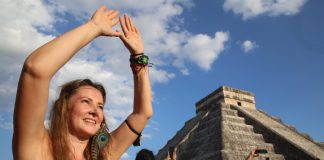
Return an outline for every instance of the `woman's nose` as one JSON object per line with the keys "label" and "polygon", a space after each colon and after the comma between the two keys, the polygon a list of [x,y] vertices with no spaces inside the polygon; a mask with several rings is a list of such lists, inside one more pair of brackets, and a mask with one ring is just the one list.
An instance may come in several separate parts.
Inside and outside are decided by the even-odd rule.
{"label": "woman's nose", "polygon": [[89,112],[90,115],[94,116],[94,117],[98,115],[98,109],[96,107],[92,107],[90,111]]}

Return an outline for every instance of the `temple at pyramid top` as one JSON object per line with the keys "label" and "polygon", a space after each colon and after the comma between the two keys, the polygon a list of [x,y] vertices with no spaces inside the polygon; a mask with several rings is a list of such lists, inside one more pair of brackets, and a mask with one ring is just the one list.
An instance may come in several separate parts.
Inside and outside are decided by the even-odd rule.
{"label": "temple at pyramid top", "polygon": [[256,109],[255,102],[254,94],[250,92],[225,86],[222,86],[207,96],[196,103],[196,113],[206,110],[209,105],[207,104],[216,103],[223,103],[231,105],[240,106],[244,108],[255,109]]}

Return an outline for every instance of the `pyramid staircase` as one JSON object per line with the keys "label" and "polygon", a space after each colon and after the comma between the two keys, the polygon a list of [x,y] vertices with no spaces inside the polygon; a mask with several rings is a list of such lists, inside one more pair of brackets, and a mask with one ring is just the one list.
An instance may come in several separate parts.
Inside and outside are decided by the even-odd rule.
{"label": "pyramid staircase", "polygon": [[238,116],[238,111],[225,104],[221,104],[220,108],[221,112],[222,121],[221,122],[223,127],[222,130],[223,148],[222,153],[223,151],[222,158],[224,159],[241,160],[245,160],[248,155],[252,149],[256,148],[261,149],[265,149],[269,152],[266,154],[259,154],[259,157],[253,159],[264,159],[269,158],[272,160],[285,160],[284,156],[280,154],[276,154],[274,148],[273,144],[265,142],[263,135],[256,133],[253,126],[249,125],[245,122],[245,118]]}
{"label": "pyramid staircase", "polygon": [[231,109],[237,110],[238,115],[244,117],[246,123],[254,126],[254,131],[258,133],[262,133],[263,137],[264,137],[265,141],[270,142],[276,147],[274,148],[276,152],[284,155],[286,159],[299,160],[297,159],[304,160],[304,159],[311,160],[320,160],[318,159],[324,160],[324,148],[318,143],[314,141],[311,137],[306,134],[302,134],[298,132],[295,128],[284,124],[281,120],[275,117],[270,116],[266,112],[259,110],[248,109],[236,106],[231,105]]}

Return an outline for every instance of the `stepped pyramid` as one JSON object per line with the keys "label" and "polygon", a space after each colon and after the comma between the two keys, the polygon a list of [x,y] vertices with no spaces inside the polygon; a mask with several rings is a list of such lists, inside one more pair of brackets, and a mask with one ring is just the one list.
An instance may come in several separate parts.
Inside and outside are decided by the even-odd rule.
{"label": "stepped pyramid", "polygon": [[223,86],[218,89],[201,100],[196,103],[196,116],[186,122],[184,126],[179,130],[173,138],[169,140],[165,146],[160,150],[156,156],[157,160],[165,160],[167,156],[170,147],[176,148],[175,152],[178,160],[245,160],[253,148],[265,149],[269,152],[266,154],[259,154],[260,156],[253,159],[289,160],[316,160],[320,159],[324,160],[324,152],[323,143],[316,143],[308,136],[297,132],[293,127],[285,125],[280,119],[271,116],[263,111],[256,109],[254,95],[250,92]]}

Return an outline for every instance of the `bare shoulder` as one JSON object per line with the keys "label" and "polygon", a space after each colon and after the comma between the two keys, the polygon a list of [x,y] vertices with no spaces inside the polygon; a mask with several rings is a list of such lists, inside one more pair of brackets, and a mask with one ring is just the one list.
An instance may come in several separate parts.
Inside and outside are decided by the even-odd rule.
{"label": "bare shoulder", "polygon": [[52,144],[50,136],[48,131],[46,131],[42,137],[39,137],[39,141],[33,142],[31,140],[30,144],[25,144],[17,143],[17,144],[14,148],[14,159],[21,160],[19,159],[30,160],[53,160]]}
{"label": "bare shoulder", "polygon": [[53,160],[54,159],[53,154],[54,156],[53,152],[52,139],[51,140],[49,132],[50,131],[46,130],[46,133],[43,140],[42,147],[42,159],[51,160]]}

